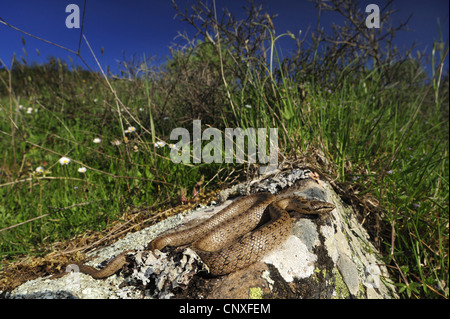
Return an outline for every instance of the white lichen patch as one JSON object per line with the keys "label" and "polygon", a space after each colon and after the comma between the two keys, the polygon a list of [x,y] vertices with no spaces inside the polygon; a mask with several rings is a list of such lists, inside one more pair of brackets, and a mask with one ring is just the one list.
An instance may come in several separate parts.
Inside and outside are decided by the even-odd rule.
{"label": "white lichen patch", "polygon": [[330,226],[325,226],[325,225],[320,227],[320,231],[323,236],[325,237],[325,239],[324,243],[327,250],[329,256],[332,260],[336,264],[339,258],[338,239],[334,233],[334,228]]}
{"label": "white lichen patch", "polygon": [[269,287],[270,291],[272,291],[274,283],[275,283],[273,279],[270,276],[270,272],[266,270],[262,272],[261,277],[262,278],[266,280]]}
{"label": "white lichen patch", "polygon": [[118,298],[111,293],[120,284],[121,280],[117,280],[117,276],[112,276],[104,280],[97,280],[92,278],[91,276],[80,273],[70,273],[63,277],[53,280],[46,278],[40,278],[28,281],[14,290],[11,297],[21,299],[50,299],[71,298],[94,299]]}
{"label": "white lichen patch", "polygon": [[191,248],[187,248],[177,253],[165,253],[158,250],[152,251],[137,252],[135,256],[135,263],[133,273],[127,279],[128,284],[133,285],[138,284],[146,287],[145,294],[154,298],[169,298],[173,296],[173,290],[179,287],[185,289],[195,274],[206,267],[200,260],[197,254]]}
{"label": "white lichen patch", "polygon": [[314,272],[314,264],[317,260],[317,256],[309,252],[306,245],[301,240],[295,236],[289,236],[285,243],[274,251],[271,252],[264,257],[262,261],[274,265],[278,270],[283,278],[287,282],[292,282],[295,278],[300,279],[310,277]]}
{"label": "white lichen patch", "polygon": [[369,288],[374,288],[378,289],[381,287],[381,283],[380,279],[381,271],[377,264],[369,264],[366,268],[365,270],[366,280],[364,283],[365,286]]}

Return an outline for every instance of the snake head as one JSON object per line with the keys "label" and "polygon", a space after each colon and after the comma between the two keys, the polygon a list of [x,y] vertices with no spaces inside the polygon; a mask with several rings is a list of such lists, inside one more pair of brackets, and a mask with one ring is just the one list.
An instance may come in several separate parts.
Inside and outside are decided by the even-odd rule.
{"label": "snake head", "polygon": [[333,204],[328,202],[319,201],[317,200],[313,200],[308,202],[311,207],[311,211],[316,214],[323,214],[328,213],[335,209],[337,207]]}
{"label": "snake head", "polygon": [[336,206],[332,203],[316,200],[310,200],[300,196],[291,196],[281,200],[283,201],[286,200],[286,209],[292,211],[303,214],[312,214],[319,215],[331,212]]}

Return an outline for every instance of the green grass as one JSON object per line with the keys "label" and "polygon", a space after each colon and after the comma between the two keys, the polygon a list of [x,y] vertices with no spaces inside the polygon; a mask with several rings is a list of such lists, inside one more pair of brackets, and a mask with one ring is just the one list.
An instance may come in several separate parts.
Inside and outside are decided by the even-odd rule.
{"label": "green grass", "polygon": [[[54,242],[72,238],[89,230],[100,231],[131,208],[160,204],[178,198],[181,189],[191,191],[204,175],[207,188],[219,187],[239,165],[233,164],[214,164],[182,165],[171,163],[169,146],[157,148],[155,142],[168,139],[171,129],[181,126],[189,128],[193,123],[182,106],[164,96],[165,90],[160,82],[144,77],[130,81],[120,80],[109,83],[103,79],[79,69],[71,72],[60,67],[47,69],[22,65],[13,70],[14,80],[10,82],[7,69],[0,70],[0,82],[5,92],[0,99],[0,146],[3,152],[0,162],[0,254],[5,261],[26,254],[44,254]],[[277,82],[270,72],[280,64],[274,47],[270,66],[265,65],[263,73],[250,70],[239,87],[222,87],[230,98],[216,122],[202,121],[203,126],[234,127],[279,127],[279,145],[284,155],[306,157],[317,151],[329,162],[322,168],[340,184],[357,189],[357,197],[372,196],[383,220],[378,234],[383,254],[402,297],[448,298],[448,204],[449,200],[448,113],[448,81],[438,86],[436,79],[429,84],[421,82],[414,86],[407,80],[388,87],[383,82],[383,67],[356,74],[333,70],[340,77],[323,81],[312,78],[302,83],[306,98],[297,89],[298,81],[285,74]],[[64,166],[57,161],[64,155],[72,161]],[[21,87],[13,81],[25,81],[29,86]],[[123,132],[131,125],[137,130],[130,133]],[[43,173],[35,172],[38,166],[46,167]],[[79,167],[87,167],[85,174],[78,172]],[[93,143],[95,138],[101,139],[100,143]]]}
{"label": "green grass", "polygon": [[[174,165],[169,159],[169,147],[154,149],[151,138],[140,128],[131,133],[122,133],[130,124],[103,99],[104,91],[95,96],[90,92],[80,95],[71,106],[71,101],[58,103],[49,95],[38,96],[36,102],[26,98],[21,99],[22,110],[15,102],[11,112],[7,98],[0,99],[0,130],[2,147],[5,151],[1,165],[0,195],[2,199],[0,211],[2,229],[41,215],[78,203],[90,204],[55,213],[50,216],[1,233],[1,255],[9,257],[35,249],[40,250],[54,241],[69,238],[88,229],[101,230],[112,219],[116,219],[130,207],[153,204],[159,201],[166,201],[168,197],[176,197],[180,187],[191,188],[201,177],[201,167]],[[137,120],[144,120],[149,116],[148,107],[135,102],[134,107],[130,107]],[[58,161],[64,155],[72,161],[63,167]],[[40,165],[45,168],[44,174],[35,171]],[[78,172],[79,167],[87,167],[85,174]],[[85,83],[70,83],[79,89]],[[29,106],[33,108],[31,114],[26,113]],[[97,144],[93,142],[96,137],[102,140]],[[39,100],[49,100],[48,104]],[[12,134],[11,125],[15,128]]]}

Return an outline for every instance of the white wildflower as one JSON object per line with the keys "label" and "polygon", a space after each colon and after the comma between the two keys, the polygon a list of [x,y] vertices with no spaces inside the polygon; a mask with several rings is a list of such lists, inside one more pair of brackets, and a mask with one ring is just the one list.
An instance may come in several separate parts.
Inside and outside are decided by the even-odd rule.
{"label": "white wildflower", "polygon": [[154,145],[156,148],[160,148],[165,146],[167,144],[163,141],[159,141],[154,144]]}
{"label": "white wildflower", "polygon": [[61,165],[65,165],[69,164],[71,160],[68,158],[64,156],[63,157],[59,159],[59,162]]}
{"label": "white wildflower", "polygon": [[119,140],[117,139],[111,142],[111,144],[115,146],[117,146],[121,145],[122,142]]}
{"label": "white wildflower", "polygon": [[80,167],[79,169],[78,167],[78,172],[81,173],[85,173],[87,169],[84,167]]}
{"label": "white wildflower", "polygon": [[94,138],[93,143],[97,143],[95,144],[101,143],[101,139],[99,138]]}
{"label": "white wildflower", "polygon": [[45,169],[43,168],[45,167],[40,166],[38,167],[37,167],[35,171],[38,173],[43,173]]}

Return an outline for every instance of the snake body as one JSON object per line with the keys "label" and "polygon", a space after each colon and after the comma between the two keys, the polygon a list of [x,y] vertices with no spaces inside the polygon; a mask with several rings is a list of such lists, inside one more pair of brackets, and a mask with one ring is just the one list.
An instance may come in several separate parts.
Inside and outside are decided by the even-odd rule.
{"label": "snake body", "polygon": [[[189,245],[197,253],[213,275],[224,275],[246,267],[260,259],[265,254],[282,244],[291,233],[292,223],[288,210],[304,214],[321,214],[329,212],[335,208],[334,204],[313,200],[308,200],[302,197],[290,195],[277,197],[269,193],[258,193],[238,199],[210,218],[196,226],[183,230],[163,235],[150,242],[146,250],[162,249],[167,246],[176,246]],[[127,263],[126,256],[130,251],[126,251],[115,258],[104,268],[100,270],[84,265],[79,265],[80,271],[98,279],[110,276]]]}

